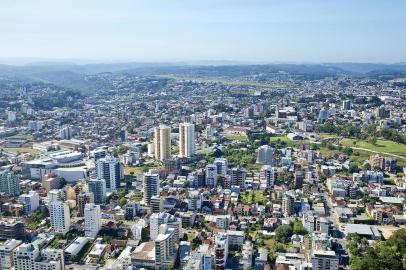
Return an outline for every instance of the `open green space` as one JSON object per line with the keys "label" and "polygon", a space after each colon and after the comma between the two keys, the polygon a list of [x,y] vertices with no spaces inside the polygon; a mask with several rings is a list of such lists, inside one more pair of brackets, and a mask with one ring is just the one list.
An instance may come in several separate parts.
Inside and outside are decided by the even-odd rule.
{"label": "open green space", "polygon": [[379,139],[377,140],[375,144],[370,143],[370,142],[353,139],[348,139],[346,138],[341,140],[341,144],[345,146],[352,147],[356,147],[363,148],[381,153],[386,153],[396,155],[398,155],[406,158],[406,145],[394,142],[389,140]]}
{"label": "open green space", "polygon": [[231,140],[242,141],[244,142],[248,140],[248,139],[247,135],[231,134],[223,134],[224,137]]}
{"label": "open green space", "polygon": [[29,148],[20,147],[22,148],[2,148],[1,150],[5,151],[3,152],[18,153],[29,153],[35,155],[39,154],[41,152],[35,149]]}
{"label": "open green space", "polygon": [[124,174],[126,175],[130,175],[132,172],[135,175],[142,173],[147,172],[151,169],[161,169],[161,167],[155,166],[144,166],[140,167],[125,167],[124,170]]}
{"label": "open green space", "polygon": [[259,191],[255,191],[257,192],[251,192],[241,193],[240,196],[241,203],[244,204],[250,205],[254,203],[258,203],[261,205],[265,205],[269,200],[266,195]]}

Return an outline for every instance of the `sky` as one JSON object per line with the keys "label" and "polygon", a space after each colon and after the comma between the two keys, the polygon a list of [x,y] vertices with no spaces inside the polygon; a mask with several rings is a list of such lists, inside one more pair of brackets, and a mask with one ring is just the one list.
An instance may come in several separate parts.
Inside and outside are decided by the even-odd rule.
{"label": "sky", "polygon": [[151,62],[196,61],[286,62],[376,62],[393,63],[406,61],[406,1],[401,0],[199,0],[31,0],[0,0],[0,58],[4,61],[12,59],[79,59],[102,61],[136,61]]}

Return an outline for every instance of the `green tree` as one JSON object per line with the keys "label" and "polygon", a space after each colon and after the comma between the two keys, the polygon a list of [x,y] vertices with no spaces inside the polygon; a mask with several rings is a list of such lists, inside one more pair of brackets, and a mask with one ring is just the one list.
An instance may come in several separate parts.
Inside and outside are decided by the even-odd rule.
{"label": "green tree", "polygon": [[286,243],[290,242],[290,237],[292,236],[293,232],[292,227],[288,225],[282,225],[278,227],[277,228],[275,231],[275,240],[282,243]]}

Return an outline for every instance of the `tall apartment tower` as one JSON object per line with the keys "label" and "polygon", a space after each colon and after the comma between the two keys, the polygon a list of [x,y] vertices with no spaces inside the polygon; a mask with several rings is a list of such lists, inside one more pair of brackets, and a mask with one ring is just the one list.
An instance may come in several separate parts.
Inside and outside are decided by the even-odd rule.
{"label": "tall apartment tower", "polygon": [[206,182],[206,186],[213,188],[217,186],[217,175],[218,177],[217,170],[217,166],[214,164],[210,164],[206,166],[206,173],[205,178]]}
{"label": "tall apartment tower", "polygon": [[144,197],[144,201],[146,205],[150,205],[151,203],[151,198],[154,196],[159,196],[159,188],[160,182],[159,175],[156,173],[148,172],[143,175],[143,181]]}
{"label": "tall apartment tower", "polygon": [[94,202],[94,193],[90,192],[81,192],[83,193],[79,193],[77,197],[77,205],[78,211],[77,215],[81,217],[85,216],[84,215],[85,204],[92,203]]}
{"label": "tall apartment tower", "polygon": [[273,156],[274,150],[271,146],[267,145],[261,145],[257,150],[257,159],[256,163],[264,165],[273,165]]}
{"label": "tall apartment tower", "polygon": [[106,190],[110,192],[112,192],[116,190],[120,185],[120,181],[123,177],[122,166],[119,161],[115,158],[111,156],[107,156],[104,158],[99,159],[96,163],[96,168],[97,178],[102,179],[104,179],[106,183]]}
{"label": "tall apartment tower", "polygon": [[13,253],[16,248],[23,243],[21,242],[23,241],[14,239],[9,239],[1,245],[0,246],[0,269],[5,270],[9,270],[14,269],[14,260]]}
{"label": "tall apartment tower", "polygon": [[261,168],[260,175],[261,182],[265,184],[266,188],[271,188],[274,186],[275,180],[275,169],[272,167],[268,165],[265,165]]}
{"label": "tall apartment tower", "polygon": [[171,128],[169,126],[163,125],[159,125],[161,126],[156,127],[154,133],[154,138],[155,152],[154,150],[155,155],[155,159],[163,161],[163,160],[168,159],[170,158],[171,154],[171,140],[170,136],[171,132]]}
{"label": "tall apartment tower", "polygon": [[282,211],[285,216],[286,217],[287,217],[293,213],[294,201],[293,197],[289,196],[290,195],[285,195],[282,199]]}
{"label": "tall apartment tower", "polygon": [[226,234],[222,233],[218,233],[215,237],[215,265],[214,269],[217,270],[224,270],[225,268],[226,261],[228,256],[228,239]]}
{"label": "tall apartment tower", "polygon": [[194,155],[195,153],[195,128],[194,124],[188,123],[181,123],[179,126],[179,156],[182,157],[190,157]]}
{"label": "tall apartment tower", "polygon": [[20,193],[19,183],[20,181],[18,176],[12,172],[7,170],[5,171],[0,172],[0,193],[4,193],[8,195],[14,196],[18,196]]}
{"label": "tall apartment tower", "polygon": [[93,193],[94,197],[94,202],[97,203],[104,203],[106,199],[106,183],[104,179],[92,178],[94,179],[90,179],[88,183],[88,188],[89,192]]}
{"label": "tall apartment tower", "polygon": [[92,237],[92,238],[96,237],[101,227],[101,213],[100,206],[93,203],[89,203],[84,206],[85,227],[85,236],[88,237]]}
{"label": "tall apartment tower", "polygon": [[49,207],[51,226],[52,230],[57,234],[61,234],[64,235],[69,231],[70,227],[70,212],[68,204],[64,202],[56,200],[50,202]]}

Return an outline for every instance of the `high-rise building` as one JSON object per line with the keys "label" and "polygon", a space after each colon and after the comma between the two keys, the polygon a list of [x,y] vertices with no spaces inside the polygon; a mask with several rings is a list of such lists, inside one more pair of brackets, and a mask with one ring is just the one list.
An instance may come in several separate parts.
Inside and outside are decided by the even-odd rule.
{"label": "high-rise building", "polygon": [[70,227],[70,212],[69,207],[67,203],[60,201],[56,200],[50,202],[49,207],[51,226],[52,229],[55,233],[64,235],[69,231]]}
{"label": "high-rise building", "polygon": [[12,122],[16,121],[16,113],[13,111],[7,111],[7,120],[8,122]]}
{"label": "high-rise building", "polygon": [[20,244],[21,246],[22,241],[14,239],[9,239],[1,245],[0,246],[0,269],[5,270],[9,270],[14,269],[14,260],[13,253],[16,247],[17,248]]}
{"label": "high-rise building", "polygon": [[62,139],[69,140],[71,139],[73,135],[73,131],[71,127],[68,125],[66,125],[62,127],[59,132],[59,137]]}
{"label": "high-rise building", "polygon": [[209,187],[213,188],[217,186],[217,178],[218,174],[217,173],[217,166],[214,164],[209,164],[206,166],[205,179],[207,188],[208,187]]}
{"label": "high-rise building", "polygon": [[89,203],[85,205],[84,209],[85,229],[85,236],[88,237],[92,237],[92,238],[96,237],[101,227],[101,213],[100,206],[93,203]]}
{"label": "high-rise building", "polygon": [[200,211],[202,207],[203,198],[203,194],[199,191],[197,190],[193,190],[188,192],[189,201],[188,204],[188,209],[194,211]]}
{"label": "high-rise building", "polygon": [[352,104],[350,100],[344,100],[342,103],[342,110],[351,110]]}
{"label": "high-rise building", "polygon": [[4,217],[0,219],[0,240],[11,239],[25,240],[26,238],[25,224],[23,221],[11,218],[4,218]]}
{"label": "high-rise building", "polygon": [[274,150],[271,146],[267,145],[261,145],[257,150],[257,159],[256,163],[264,165],[273,165],[273,156]]}
{"label": "high-rise building", "polygon": [[225,268],[226,261],[228,256],[228,239],[226,234],[224,233],[217,233],[215,237],[215,265],[214,269],[217,270],[224,270]]}
{"label": "high-rise building", "polygon": [[150,217],[150,236],[151,240],[155,240],[157,237],[159,233],[159,229],[160,225],[165,224],[169,227],[170,227],[175,229],[176,239],[180,239],[183,235],[182,230],[182,223],[181,218],[178,218],[168,213],[164,212],[160,213],[153,213]]}
{"label": "high-rise building", "polygon": [[304,172],[302,171],[296,171],[294,175],[294,184],[296,189],[301,189],[303,186],[304,176]]}
{"label": "high-rise building", "polygon": [[15,248],[13,254],[15,265],[15,270],[30,270],[34,269],[43,270],[63,270],[65,266],[64,261],[64,254],[62,249],[56,249],[48,248],[40,250],[38,246],[34,244],[30,243],[24,243]]}
{"label": "high-rise building", "polygon": [[247,172],[246,169],[238,165],[238,166],[231,169],[230,172],[230,181],[232,186],[237,186],[244,187],[246,179]]}
{"label": "high-rise building", "polygon": [[294,201],[293,197],[289,196],[290,195],[285,195],[282,199],[282,210],[283,214],[287,217],[293,213]]}
{"label": "high-rise building", "polygon": [[120,185],[120,180],[123,179],[123,169],[122,165],[117,159],[112,156],[107,156],[104,158],[102,158],[96,161],[96,168],[97,178],[102,179],[104,179],[106,183],[106,189],[107,191],[112,192],[116,190]]}
{"label": "high-rise building", "polygon": [[155,240],[155,269],[170,269],[173,265],[175,261],[177,252],[177,244],[179,240],[176,236],[174,228],[170,227],[166,224],[162,224],[159,229],[159,233]]}
{"label": "high-rise building", "polygon": [[144,197],[144,201],[146,205],[150,205],[151,201],[152,196],[158,196],[160,195],[159,190],[160,182],[159,175],[156,173],[150,172],[143,174],[143,181]]}
{"label": "high-rise building", "polygon": [[194,155],[195,153],[195,128],[194,124],[188,123],[181,123],[179,126],[179,156],[182,157],[190,157]]}
{"label": "high-rise building", "polygon": [[88,181],[88,188],[89,192],[93,193],[94,197],[94,202],[100,204],[100,203],[104,203],[106,199],[106,183],[104,179],[93,178]]}
{"label": "high-rise building", "polygon": [[328,250],[314,250],[311,257],[312,267],[313,270],[338,270],[339,262],[339,260],[334,251]]}
{"label": "high-rise building", "polygon": [[214,164],[216,165],[217,169],[217,174],[221,176],[225,176],[227,174],[228,170],[228,163],[227,159],[223,158],[216,158],[213,163]]}
{"label": "high-rise building", "polygon": [[4,193],[8,195],[14,196],[18,196],[20,194],[20,190],[19,183],[20,181],[18,176],[12,172],[7,170],[0,172],[0,193]]}
{"label": "high-rise building", "polygon": [[266,188],[271,188],[274,186],[275,180],[275,169],[272,167],[268,165],[264,165],[261,169],[260,174],[261,183],[262,182],[265,184]]}
{"label": "high-rise building", "polygon": [[161,126],[156,127],[154,131],[154,138],[155,152],[154,150],[155,155],[155,159],[163,161],[170,158],[171,156],[171,129],[169,126],[163,125],[159,125]]}
{"label": "high-rise building", "polygon": [[84,213],[85,205],[89,203],[94,203],[94,194],[91,192],[81,192],[83,193],[79,193],[77,197],[77,207],[78,209],[77,216],[82,217],[84,216]]}
{"label": "high-rise building", "polygon": [[156,195],[154,196],[152,196],[150,200],[151,212],[154,213],[159,213],[163,211],[163,201],[160,196]]}
{"label": "high-rise building", "polygon": [[31,215],[32,213],[33,212],[37,210],[39,206],[39,196],[36,191],[31,191],[27,194],[23,194],[19,196],[19,200],[24,206],[24,214],[27,215]]}

